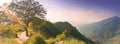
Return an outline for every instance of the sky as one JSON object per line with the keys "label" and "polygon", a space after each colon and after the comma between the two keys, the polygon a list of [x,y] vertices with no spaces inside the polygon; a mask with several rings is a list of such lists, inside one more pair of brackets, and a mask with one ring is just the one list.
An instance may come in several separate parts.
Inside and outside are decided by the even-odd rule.
{"label": "sky", "polygon": [[[44,7],[45,9],[46,7],[47,12],[46,16],[47,20],[51,21],[52,22],[58,22],[60,21],[65,22],[65,21],[69,22],[73,25],[76,26],[89,23],[97,22],[110,17],[115,16],[120,16],[120,0],[37,0],[35,1],[39,1],[41,5],[42,4]],[[9,0],[1,0],[0,3],[1,4],[5,2],[9,2]]]}
{"label": "sky", "polygon": [[118,0],[36,0],[38,1],[45,7],[47,11],[47,15],[46,16],[49,21],[53,22],[64,21],[62,22],[66,21],[69,22],[74,25],[77,26],[83,24],[91,23],[103,20],[104,19],[114,16],[120,16],[120,1]]}

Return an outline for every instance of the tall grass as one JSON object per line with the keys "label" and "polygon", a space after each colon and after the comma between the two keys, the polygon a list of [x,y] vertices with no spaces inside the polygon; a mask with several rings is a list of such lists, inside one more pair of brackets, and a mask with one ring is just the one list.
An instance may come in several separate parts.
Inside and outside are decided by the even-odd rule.
{"label": "tall grass", "polygon": [[25,44],[46,44],[45,39],[44,41],[45,37],[44,39],[43,35],[39,34],[36,34],[32,36],[28,39],[29,40],[24,43]]}
{"label": "tall grass", "polygon": [[16,39],[11,38],[0,38],[0,44],[16,44],[18,43],[14,40]]}
{"label": "tall grass", "polygon": [[83,41],[82,41],[72,38],[70,38],[66,40],[63,40],[63,44],[87,44]]}

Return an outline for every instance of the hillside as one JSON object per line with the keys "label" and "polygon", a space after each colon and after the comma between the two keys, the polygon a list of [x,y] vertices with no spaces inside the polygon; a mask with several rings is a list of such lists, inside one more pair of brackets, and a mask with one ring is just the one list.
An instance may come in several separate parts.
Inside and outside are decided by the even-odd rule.
{"label": "hillside", "polygon": [[[34,25],[35,27],[34,32],[35,31],[36,32],[37,31],[44,32],[43,35],[44,33],[45,37],[50,38],[48,37],[53,37],[54,38],[60,34],[62,34],[64,31],[66,36],[68,38],[75,38],[75,39],[84,41],[86,44],[94,44],[94,42],[88,39],[79,32],[76,28],[77,27],[72,26],[70,23],[66,22],[62,22],[52,23],[48,21],[42,21],[38,18],[33,18],[32,22],[33,20],[33,24],[36,24]],[[35,25],[40,25],[40,27],[38,27]],[[39,30],[35,30],[37,28],[41,29]],[[42,25],[40,24],[43,24],[43,22],[46,24]],[[35,19],[37,20],[34,20]]]}
{"label": "hillside", "polygon": [[[24,26],[20,26],[22,25],[16,23],[5,26],[1,25],[1,29],[2,27],[0,34],[1,38],[2,38],[1,40],[3,41],[5,38],[5,41],[3,42],[1,42],[0,43],[4,43],[6,44],[7,40],[11,41],[8,43],[11,44],[16,44],[17,41],[21,43],[22,44],[22,43],[29,44],[54,44],[58,42],[58,43],[61,42],[64,44],[70,44],[74,43],[78,44],[82,43],[80,44],[94,44],[94,42],[88,39],[80,33],[79,33],[77,29],[69,23],[67,22],[62,22],[52,23],[48,21],[42,20],[36,17],[32,18],[30,23],[29,24],[28,28],[29,34],[28,38],[25,33],[25,31],[23,27]],[[27,39],[22,39],[25,38],[26,38],[27,37]],[[71,42],[73,43],[68,43]]]}
{"label": "hillside", "polygon": [[97,39],[103,41],[101,40],[105,40],[110,39],[119,35],[120,35],[120,17],[116,16],[109,18],[101,21],[89,24],[84,25],[79,27],[79,30],[82,34],[91,39]]}
{"label": "hillside", "polygon": [[66,22],[59,22],[55,23],[55,26],[59,28],[60,30],[61,28],[61,32],[62,31],[66,30],[68,32],[66,33],[68,37],[69,36],[70,36],[75,38],[81,40],[85,41],[87,44],[94,44],[93,41],[92,41],[88,39],[79,32],[76,28],[77,27],[72,26],[70,23]]}

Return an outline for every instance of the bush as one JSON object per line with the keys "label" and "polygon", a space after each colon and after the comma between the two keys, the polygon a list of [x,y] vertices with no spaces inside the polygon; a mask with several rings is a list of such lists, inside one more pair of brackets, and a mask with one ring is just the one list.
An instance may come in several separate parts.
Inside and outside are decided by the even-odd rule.
{"label": "bush", "polygon": [[43,37],[42,37],[38,34],[37,34],[33,36],[29,39],[28,40],[25,44],[46,44],[46,43]]}
{"label": "bush", "polygon": [[7,37],[11,38],[16,37],[16,36],[19,31],[20,33],[23,28],[21,25],[17,24],[10,24],[12,25],[3,26],[5,27],[1,29],[0,32],[0,36],[3,37]]}
{"label": "bush", "polygon": [[0,38],[0,44],[17,44],[17,42],[12,38]]}
{"label": "bush", "polygon": [[82,41],[72,38],[68,38],[67,40],[63,40],[63,44],[87,44],[83,41]]}
{"label": "bush", "polygon": [[62,34],[58,34],[55,38],[52,38],[52,37],[48,39],[46,39],[47,44],[55,44],[55,43],[63,40],[66,39],[66,36],[64,31]]}

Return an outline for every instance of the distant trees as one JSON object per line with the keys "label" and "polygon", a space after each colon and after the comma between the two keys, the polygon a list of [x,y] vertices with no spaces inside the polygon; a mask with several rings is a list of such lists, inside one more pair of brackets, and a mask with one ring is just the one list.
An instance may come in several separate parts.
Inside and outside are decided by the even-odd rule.
{"label": "distant trees", "polygon": [[15,12],[18,17],[19,18],[24,22],[25,26],[26,35],[28,36],[28,24],[32,21],[30,20],[34,17],[37,17],[41,19],[45,19],[46,11],[44,7],[40,4],[39,3],[39,2],[32,0],[24,0],[20,1],[13,1],[9,4],[6,5],[7,8],[13,12]]}

